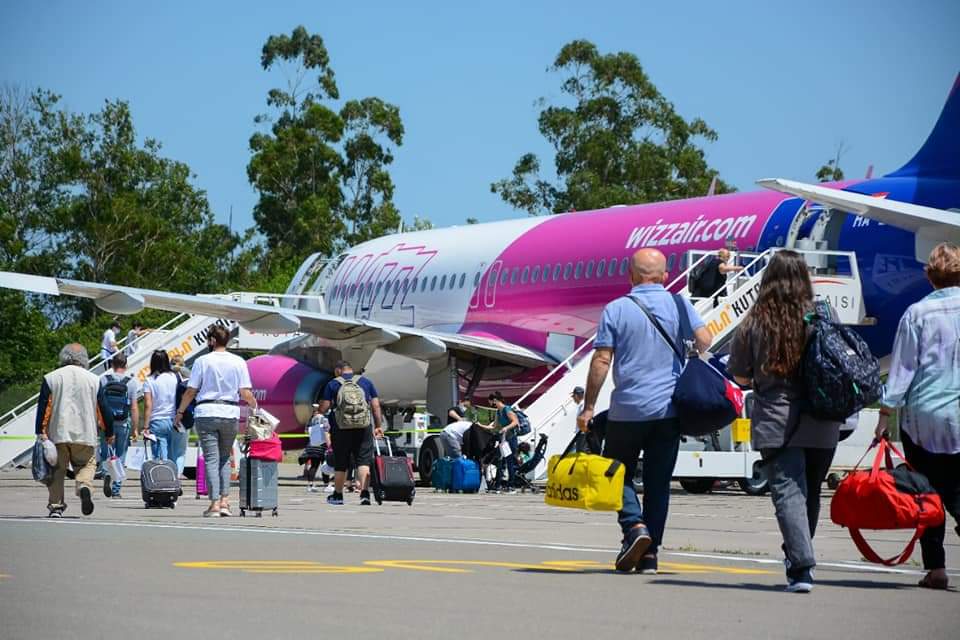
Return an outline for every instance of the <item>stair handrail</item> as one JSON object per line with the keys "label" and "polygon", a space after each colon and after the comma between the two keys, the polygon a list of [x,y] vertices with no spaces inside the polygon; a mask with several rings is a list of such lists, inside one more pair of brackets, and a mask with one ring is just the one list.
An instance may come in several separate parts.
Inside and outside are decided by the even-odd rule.
{"label": "stair handrail", "polygon": [[[759,261],[768,259],[775,252],[782,250],[782,247],[771,247],[761,253],[757,254],[750,262],[743,266],[741,272],[748,271],[756,265]],[[711,301],[721,291],[727,288],[728,284],[726,280],[719,288],[708,296],[700,299],[702,301]],[[735,287],[726,297],[730,297],[735,296],[736,292],[746,285],[755,274],[751,274],[744,283]],[[695,305],[695,309],[700,313],[704,312]],[[761,273],[766,267],[765,265],[760,270]]]}
{"label": "stair handrail", "polygon": [[[4,427],[10,422],[14,420],[24,413],[23,409],[28,406],[35,405],[39,397],[39,392],[17,405],[0,416],[0,428]],[[151,332],[165,331],[172,323],[180,320],[190,314],[184,313],[180,313],[173,318]],[[98,353],[88,362],[88,369],[92,370],[104,362],[100,353]],[[142,336],[138,336],[135,340],[124,346],[129,346],[138,342],[142,339],[146,337],[146,333]],[[127,338],[125,337],[116,343],[119,347],[126,342]]]}
{"label": "stair handrail", "polygon": [[[688,279],[690,273],[701,263],[709,257],[713,255],[713,251],[707,251],[684,271],[678,275],[675,279],[664,287],[669,291],[673,291],[674,287],[678,285],[683,280]],[[689,291],[688,285],[683,286]]]}
{"label": "stair handrail", "polygon": [[541,386],[556,373],[562,367],[568,366],[570,362],[588,346],[593,344],[598,334],[594,334],[578,347],[565,359],[552,369],[521,396],[514,404],[519,407],[520,403],[524,401],[537,389]]}

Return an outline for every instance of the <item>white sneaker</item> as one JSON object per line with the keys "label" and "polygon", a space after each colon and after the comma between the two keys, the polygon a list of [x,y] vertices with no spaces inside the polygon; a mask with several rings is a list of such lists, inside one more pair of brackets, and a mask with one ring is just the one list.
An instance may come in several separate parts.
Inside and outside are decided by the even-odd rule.
{"label": "white sneaker", "polygon": [[786,592],[793,593],[810,593],[813,588],[813,583],[797,580],[799,581],[790,581],[785,589]]}
{"label": "white sneaker", "polygon": [[319,491],[320,490],[316,487],[311,485],[311,486],[306,487],[306,492],[309,493],[315,493]]}
{"label": "white sneaker", "polygon": [[333,493],[335,488],[333,485],[329,485],[324,488],[323,492],[326,493]]}

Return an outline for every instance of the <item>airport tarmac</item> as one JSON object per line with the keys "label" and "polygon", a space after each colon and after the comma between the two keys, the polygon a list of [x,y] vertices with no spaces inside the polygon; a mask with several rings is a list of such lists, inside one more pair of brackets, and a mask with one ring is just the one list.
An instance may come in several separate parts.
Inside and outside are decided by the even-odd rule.
{"label": "airport tarmac", "polygon": [[[957,638],[960,625],[958,591],[935,592],[919,589],[919,548],[908,565],[891,570],[863,563],[846,532],[829,522],[829,492],[825,492],[823,516],[816,540],[819,564],[813,594],[785,594],[779,535],[769,497],[750,497],[734,489],[696,497],[675,489],[659,576],[617,575],[611,570],[620,535],[613,515],[546,507],[540,495],[447,495],[420,488],[415,503],[360,507],[357,494],[347,494],[344,507],[327,506],[324,493],[307,494],[294,465],[283,465],[279,517],[203,519],[204,502],[193,498],[193,482],[184,482],[185,495],[175,510],[144,510],[136,480],[128,480],[123,500],[108,500],[98,493],[94,515],[80,517],[79,501],[71,496],[64,520],[46,519],[46,490],[32,481],[28,470],[0,473],[0,638],[378,638],[605,638],[626,635],[665,638],[831,638],[853,635],[874,638]],[[900,531],[869,534],[881,554],[893,555],[909,536]],[[948,531],[947,566],[960,568],[960,540]],[[952,581],[960,586],[960,571],[951,568]]]}

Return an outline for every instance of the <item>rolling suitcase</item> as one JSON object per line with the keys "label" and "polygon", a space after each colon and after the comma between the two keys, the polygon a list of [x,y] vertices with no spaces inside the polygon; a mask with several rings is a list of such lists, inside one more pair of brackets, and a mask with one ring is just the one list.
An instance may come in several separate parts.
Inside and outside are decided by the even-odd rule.
{"label": "rolling suitcase", "polygon": [[388,455],[383,457],[380,452],[379,441],[375,438],[376,453],[372,473],[372,487],[375,500],[380,505],[384,500],[403,502],[412,505],[415,494],[415,486],[412,462],[407,456],[393,456],[389,440],[387,440]]}
{"label": "rolling suitcase", "polygon": [[475,461],[465,458],[453,459],[451,465],[452,469],[450,490],[456,492],[471,493],[475,493],[479,491],[481,483],[481,479],[479,466]]}
{"label": "rolling suitcase", "polygon": [[178,498],[181,493],[181,489],[177,467],[173,461],[165,460],[149,459],[151,446],[147,445],[145,455],[149,458],[143,462],[140,472],[141,493],[145,508],[174,508]]}
{"label": "rolling suitcase", "polygon": [[206,482],[206,471],[204,458],[202,453],[198,453],[196,468],[196,498],[199,499],[204,496],[208,496],[208,490]]}
{"label": "rolling suitcase", "polygon": [[261,517],[264,510],[271,510],[273,516],[278,516],[278,463],[252,458],[248,455],[241,460],[239,480],[240,488],[240,514],[243,518],[248,510],[256,513],[257,517]]}
{"label": "rolling suitcase", "polygon": [[451,458],[447,457],[443,457],[435,460],[432,466],[431,473],[431,486],[438,491],[450,491],[452,487],[452,468],[453,462]]}

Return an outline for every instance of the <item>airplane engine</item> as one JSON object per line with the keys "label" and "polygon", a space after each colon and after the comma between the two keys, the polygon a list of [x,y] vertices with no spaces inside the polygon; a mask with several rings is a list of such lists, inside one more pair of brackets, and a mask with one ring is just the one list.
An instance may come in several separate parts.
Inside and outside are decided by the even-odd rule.
{"label": "airplane engine", "polygon": [[[312,414],[312,404],[316,402],[331,375],[313,368],[291,357],[282,355],[264,355],[249,359],[248,364],[254,394],[261,407],[279,419],[278,433],[302,433]],[[284,448],[301,448],[306,442],[296,439],[284,439]]]}

